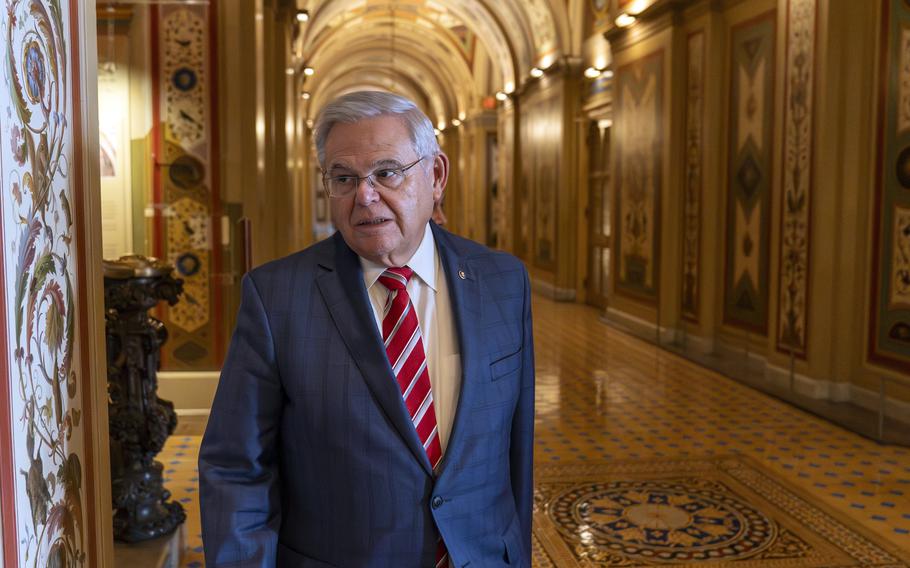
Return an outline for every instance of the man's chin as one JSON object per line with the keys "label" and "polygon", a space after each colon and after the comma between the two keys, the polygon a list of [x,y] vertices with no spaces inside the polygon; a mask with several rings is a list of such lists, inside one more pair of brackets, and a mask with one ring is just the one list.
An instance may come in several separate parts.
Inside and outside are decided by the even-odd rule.
{"label": "man's chin", "polygon": [[395,248],[389,239],[377,238],[366,238],[359,234],[352,242],[348,242],[348,245],[361,257],[380,264],[388,264],[386,261],[389,255]]}

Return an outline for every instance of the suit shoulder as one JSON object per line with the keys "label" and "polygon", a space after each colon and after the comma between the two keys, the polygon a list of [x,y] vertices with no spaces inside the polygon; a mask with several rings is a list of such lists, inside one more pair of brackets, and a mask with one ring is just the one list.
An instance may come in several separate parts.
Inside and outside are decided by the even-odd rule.
{"label": "suit shoulder", "polygon": [[333,248],[332,238],[328,238],[304,249],[280,258],[270,261],[251,269],[248,276],[258,284],[265,282],[270,282],[289,278],[295,275],[311,273],[320,258]]}
{"label": "suit shoulder", "polygon": [[437,238],[441,237],[448,241],[447,244],[458,250],[460,255],[467,260],[484,262],[488,262],[504,268],[509,268],[524,271],[524,263],[516,257],[509,253],[499,250],[490,248],[477,242],[451,233],[442,229],[438,229],[439,231]]}

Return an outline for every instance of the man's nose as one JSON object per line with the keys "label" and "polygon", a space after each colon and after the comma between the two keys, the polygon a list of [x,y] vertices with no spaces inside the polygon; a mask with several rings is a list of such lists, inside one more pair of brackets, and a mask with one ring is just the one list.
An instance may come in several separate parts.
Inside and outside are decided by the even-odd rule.
{"label": "man's nose", "polygon": [[355,198],[358,204],[366,205],[379,200],[379,192],[376,190],[372,174],[359,178],[357,186],[355,189]]}

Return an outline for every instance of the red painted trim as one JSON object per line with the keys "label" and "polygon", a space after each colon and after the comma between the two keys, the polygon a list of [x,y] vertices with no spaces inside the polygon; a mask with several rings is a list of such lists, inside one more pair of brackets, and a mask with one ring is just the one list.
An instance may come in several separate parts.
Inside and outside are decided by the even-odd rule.
{"label": "red painted trim", "polygon": [[160,103],[161,98],[160,87],[159,21],[159,11],[158,6],[153,4],[149,10],[149,34],[151,42],[151,59],[150,64],[152,95],[152,148],[151,153],[153,206],[154,210],[152,243],[154,256],[162,259],[163,247],[163,217],[161,209],[163,202],[163,193],[161,185],[161,165],[163,157]]}
{"label": "red painted trim", "polygon": [[92,354],[87,351],[87,338],[93,334],[89,326],[89,299],[87,291],[87,271],[97,268],[89,264],[86,253],[87,247],[85,211],[85,195],[92,187],[85,185],[83,161],[87,158],[83,144],[85,131],[83,127],[80,55],[80,0],[70,0],[70,61],[72,68],[72,131],[73,151],[71,196],[76,248],[77,325],[80,350],[79,356],[81,380],[80,387],[82,402],[84,455],[82,462],[86,504],[83,536],[88,566],[98,566],[100,552],[96,549],[97,537],[96,489],[93,476],[86,470],[97,467],[93,435],[94,429],[108,426],[95,423],[93,380],[107,380],[93,375],[90,359]]}
{"label": "red painted trim", "polygon": [[217,0],[212,0],[208,7],[209,33],[209,49],[208,60],[209,64],[210,142],[209,169],[211,173],[211,203],[213,272],[216,278],[210,280],[210,285],[213,290],[213,305],[210,312],[213,320],[214,359],[213,363],[216,368],[222,367],[224,355],[224,338],[222,309],[224,282],[222,277],[223,265],[221,235],[221,222],[222,208],[220,196],[220,119],[219,112],[218,39]]}
{"label": "red painted trim", "polygon": [[[702,275],[701,267],[702,263],[702,209],[704,194],[704,180],[705,176],[704,155],[705,127],[704,123],[705,115],[705,82],[707,75],[706,47],[707,39],[704,29],[699,29],[687,35],[687,48],[686,53],[688,59],[689,53],[688,48],[693,38],[699,35],[703,36],[700,56],[702,63],[702,74],[700,86],[701,108],[701,115],[698,119],[701,123],[701,133],[699,153],[699,165],[700,175],[697,190],[699,197],[697,210],[698,226],[696,241],[696,274],[694,304],[691,312],[681,308],[681,315],[684,320],[697,325],[699,321],[699,311],[701,306],[700,297],[702,289],[701,283]],[[687,136],[683,145],[684,163],[688,152],[687,141]],[[683,124],[688,125],[688,105],[687,103],[683,119]],[[683,211],[683,240],[685,237],[685,205]],[[688,80],[687,82],[687,100],[688,98]],[[683,198],[685,201],[685,189]],[[689,66],[687,61],[687,72]]]}
{"label": "red painted trim", "polygon": [[[775,138],[775,97],[776,71],[777,12],[775,8],[738,23],[730,28],[728,43],[731,47],[728,62],[730,84],[729,111],[731,119],[733,111],[732,89],[734,80],[733,66],[732,37],[736,31],[769,19],[773,24],[771,41],[769,74],[772,96],[768,123],[771,129],[769,147],[770,169],[773,174],[774,156],[772,150]],[[729,256],[727,252],[732,244],[727,240],[724,252],[724,277],[723,324],[761,335],[767,336],[770,311],[770,243],[768,243],[768,254],[759,268],[765,273],[766,283],[764,292],[765,310],[763,322],[758,326],[731,319],[727,310],[727,296],[734,283],[728,281]],[[770,239],[772,226],[771,219],[773,214],[771,197],[775,187],[772,182],[761,202],[766,212],[764,227],[764,234]],[[728,193],[729,186],[731,157],[729,153],[733,145],[728,143],[728,151],[724,182],[724,194]],[[725,235],[726,239],[729,224],[734,221],[730,218],[729,197],[725,205],[725,216],[726,220]],[[727,139],[731,136],[732,121],[727,126]]]}
{"label": "red painted trim", "polygon": [[[660,294],[660,279],[661,225],[660,221],[662,200],[666,181],[663,170],[663,162],[666,144],[664,123],[666,119],[664,107],[668,100],[664,99],[668,74],[666,67],[665,48],[661,48],[618,67],[616,77],[621,77],[627,68],[648,62],[652,59],[660,59],[660,87],[656,91],[661,98],[657,107],[657,134],[659,151],[657,158],[659,183],[654,196],[654,243],[653,247],[654,277],[653,295],[624,288],[619,279],[620,257],[622,252],[619,246],[620,230],[620,192],[618,184],[621,174],[617,158],[613,198],[611,234],[612,234],[611,257],[613,288],[615,294],[653,307],[659,304]],[[611,155],[619,156],[622,145],[620,137],[611,137]],[[614,112],[619,109],[614,101]],[[615,78],[618,92],[620,84]]]}
{"label": "red painted trim", "polygon": [[[0,469],[0,522],[2,522],[2,563],[5,568],[16,568],[18,564],[18,525],[16,515],[15,469],[13,435],[12,396],[12,375],[9,366],[10,344],[9,345],[7,302],[5,286],[0,286],[0,464],[4,464]],[[6,282],[6,266],[4,233],[0,225],[0,278]],[[0,224],[3,218],[3,199],[0,197]],[[5,172],[2,153],[0,153],[0,172]]]}
{"label": "red painted trim", "polygon": [[[152,123],[151,134],[152,144],[151,152],[153,211],[151,244],[152,243],[152,256],[162,259],[164,252],[164,222],[162,209],[164,202],[161,174],[164,152],[162,141],[161,116],[160,61],[159,30],[159,7],[154,4],[149,7],[149,32],[151,56],[150,61],[150,67],[152,98]],[[163,321],[166,317],[166,308],[160,304],[153,309],[157,318]],[[163,368],[166,363],[166,351],[161,349],[160,364]]]}

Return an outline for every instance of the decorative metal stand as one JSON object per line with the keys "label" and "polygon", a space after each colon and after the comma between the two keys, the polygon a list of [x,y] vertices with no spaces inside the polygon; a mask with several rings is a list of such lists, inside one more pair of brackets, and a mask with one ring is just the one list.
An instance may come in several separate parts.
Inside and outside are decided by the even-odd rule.
{"label": "decorative metal stand", "polygon": [[183,281],[172,277],[172,267],[156,259],[137,256],[125,256],[116,261],[104,261],[105,305],[109,410],[114,538],[121,541],[136,542],[159,537],[173,532],[187,517],[180,503],[169,501],[171,493],[162,486],[162,464],[154,459],[176,427],[176,415],[172,403],[157,397],[157,374],[160,358],[160,348],[167,338],[167,331],[160,321],[148,315],[147,311],[163,300],[174,306],[183,290]]}

